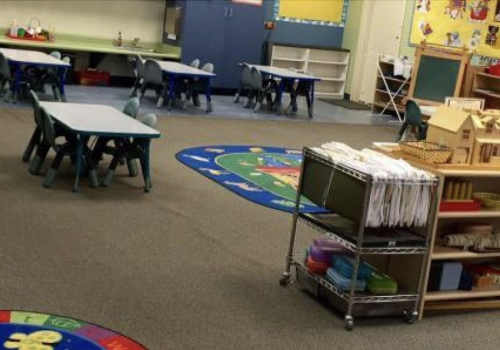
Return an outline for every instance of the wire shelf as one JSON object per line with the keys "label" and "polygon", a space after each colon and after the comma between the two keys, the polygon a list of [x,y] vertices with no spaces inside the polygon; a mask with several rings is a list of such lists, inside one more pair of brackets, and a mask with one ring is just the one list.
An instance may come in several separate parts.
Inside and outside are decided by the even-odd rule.
{"label": "wire shelf", "polygon": [[[364,293],[352,296],[351,301],[355,304],[367,303],[402,302],[412,302],[417,300],[418,296],[417,294],[407,294],[385,295],[373,295]],[[316,274],[310,273],[306,267],[300,263],[295,261],[294,263],[297,269],[298,269],[309,278],[314,280],[330,291],[334,293],[339,297],[349,303],[349,295],[340,290],[323,277]]]}
{"label": "wire shelf", "polygon": [[[426,254],[427,250],[426,246],[418,246],[414,247],[360,247],[360,254],[384,254],[388,255],[393,254],[418,254],[422,255]],[[325,229],[317,224],[311,221],[308,217],[300,215],[299,218],[301,221],[311,228],[323,234],[332,240],[340,244],[344,247],[352,251],[352,252],[356,252],[358,247],[357,245],[339,236],[333,232]]]}

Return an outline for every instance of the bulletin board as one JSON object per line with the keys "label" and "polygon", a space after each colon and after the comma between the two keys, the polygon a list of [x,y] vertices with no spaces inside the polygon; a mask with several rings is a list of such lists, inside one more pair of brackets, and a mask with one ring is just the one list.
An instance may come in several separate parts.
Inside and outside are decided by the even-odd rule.
{"label": "bulletin board", "polygon": [[314,5],[311,4],[311,0],[275,0],[274,7],[275,11],[275,19],[285,21],[309,24],[333,26],[344,26],[346,20],[349,0],[324,0],[314,1]]}
{"label": "bulletin board", "polygon": [[475,54],[481,56],[500,58],[500,0],[416,0],[415,5],[410,39],[410,43],[418,45],[425,39],[428,44],[449,47],[461,48],[465,47]]}

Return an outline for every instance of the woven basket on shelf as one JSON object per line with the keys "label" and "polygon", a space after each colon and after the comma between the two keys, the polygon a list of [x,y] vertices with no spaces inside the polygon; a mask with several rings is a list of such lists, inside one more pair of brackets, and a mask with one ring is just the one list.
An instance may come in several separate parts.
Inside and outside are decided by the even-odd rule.
{"label": "woven basket on shelf", "polygon": [[424,141],[403,141],[398,143],[402,152],[430,163],[446,163],[452,155],[453,150],[445,146],[439,145],[440,144]]}
{"label": "woven basket on shelf", "polygon": [[480,201],[482,206],[486,208],[493,209],[500,209],[500,194],[496,193],[488,192],[476,192],[478,193],[474,193],[472,197]]}

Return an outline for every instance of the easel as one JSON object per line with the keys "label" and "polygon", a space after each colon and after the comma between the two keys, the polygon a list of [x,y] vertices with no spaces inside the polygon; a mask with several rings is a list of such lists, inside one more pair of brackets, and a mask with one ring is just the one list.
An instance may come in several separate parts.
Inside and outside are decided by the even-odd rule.
{"label": "easel", "polygon": [[443,101],[435,101],[422,99],[415,95],[416,87],[418,83],[419,74],[421,61],[423,57],[432,57],[446,60],[459,61],[460,65],[454,90],[450,97],[459,97],[465,72],[466,67],[469,60],[469,53],[465,47],[461,49],[457,50],[444,49],[442,48],[428,46],[424,40],[416,51],[415,62],[414,69],[413,69],[408,97],[424,105],[437,105],[445,102]]}

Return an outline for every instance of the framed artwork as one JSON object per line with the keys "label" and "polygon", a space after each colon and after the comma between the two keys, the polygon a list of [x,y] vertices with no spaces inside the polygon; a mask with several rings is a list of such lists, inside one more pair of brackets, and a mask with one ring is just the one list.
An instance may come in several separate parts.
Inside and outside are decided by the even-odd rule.
{"label": "framed artwork", "polygon": [[485,101],[484,99],[472,98],[465,98],[447,97],[445,101],[445,105],[448,107],[459,109],[473,110],[477,111],[478,110],[483,110],[484,108]]}

